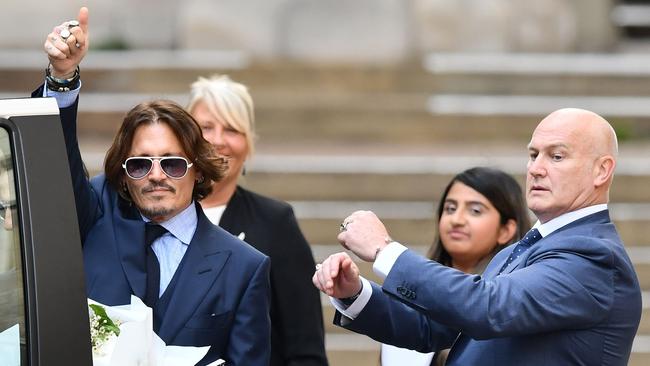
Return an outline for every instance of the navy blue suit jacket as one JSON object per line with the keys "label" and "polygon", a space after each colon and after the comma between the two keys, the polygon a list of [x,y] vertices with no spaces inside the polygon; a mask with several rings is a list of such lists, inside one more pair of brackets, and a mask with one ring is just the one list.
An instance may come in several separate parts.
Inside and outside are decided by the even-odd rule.
{"label": "navy blue suit jacket", "polygon": [[[381,288],[374,283],[371,299],[356,319],[343,326],[360,333],[366,334],[379,341],[424,352],[452,347],[446,365],[626,365],[641,315],[641,294],[636,274],[607,211],[602,211],[573,222],[543,238],[520,256],[501,275],[497,273],[514,247],[504,249],[491,261],[483,275],[468,275],[426,259],[409,250],[400,255]],[[341,313],[336,313],[335,322],[341,324]]]}
{"label": "navy blue suit jacket", "polygon": [[[158,334],[167,344],[185,346],[211,346],[207,356],[198,364],[207,364],[219,358],[225,359],[229,365],[250,366],[267,366],[270,358],[270,327],[269,310],[270,288],[269,279],[270,261],[267,257],[220,228],[210,223],[197,203],[198,225],[183,260],[172,281],[176,283],[169,304],[160,324]],[[71,106],[60,110],[74,188],[81,235],[88,297],[108,305],[129,304],[131,294],[144,298],[146,287],[144,236],[144,222],[137,211],[108,185],[103,174],[89,181],[86,177],[76,135],[76,117],[77,101]],[[42,96],[42,89],[34,93]]]}

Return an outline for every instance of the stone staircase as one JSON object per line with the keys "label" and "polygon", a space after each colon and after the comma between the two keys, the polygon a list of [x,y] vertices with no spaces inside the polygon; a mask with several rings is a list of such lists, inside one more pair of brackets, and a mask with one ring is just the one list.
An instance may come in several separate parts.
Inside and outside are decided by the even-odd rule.
{"label": "stone staircase", "polygon": [[[100,171],[104,153],[126,110],[141,100],[164,97],[185,103],[188,85],[198,76],[220,72],[249,85],[255,101],[259,139],[257,156],[249,163],[242,183],[256,191],[291,202],[318,261],[341,249],[335,239],[341,219],[356,209],[371,209],[384,219],[392,237],[424,253],[434,235],[434,207],[444,186],[455,173],[475,165],[495,166],[514,174],[522,184],[527,156],[525,147],[536,124],[544,115],[561,106],[585,107],[605,115],[616,128],[621,141],[619,167],[611,195],[611,211],[637,270],[644,292],[644,313],[630,365],[650,364],[650,232],[650,164],[646,163],[650,148],[650,63],[645,55],[600,56],[596,55],[570,56],[519,55],[515,56],[433,55],[422,62],[391,66],[275,64],[257,64],[238,54],[205,53],[191,57],[173,52],[116,54],[99,52],[89,55],[82,69],[84,88],[80,110],[79,133],[85,160],[91,172]],[[336,366],[369,366],[378,364],[378,346],[374,341],[331,325],[333,310],[326,298],[322,298],[330,364]],[[20,54],[26,62],[12,62],[0,56],[1,96],[23,96],[42,80],[42,55]],[[368,263],[359,263],[365,276],[376,279]]]}

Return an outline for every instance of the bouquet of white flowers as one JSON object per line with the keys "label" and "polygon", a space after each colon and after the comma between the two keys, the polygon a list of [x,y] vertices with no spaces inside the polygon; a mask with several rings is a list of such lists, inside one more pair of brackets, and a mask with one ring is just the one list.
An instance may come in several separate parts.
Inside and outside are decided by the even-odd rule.
{"label": "bouquet of white flowers", "polygon": [[[89,307],[94,366],[189,366],[194,365],[205,356],[210,347],[190,347],[168,346],[152,331],[152,310],[148,307],[137,297],[131,295],[131,304],[119,306],[106,306],[89,299]],[[209,366],[225,366],[224,360],[218,360]]]}

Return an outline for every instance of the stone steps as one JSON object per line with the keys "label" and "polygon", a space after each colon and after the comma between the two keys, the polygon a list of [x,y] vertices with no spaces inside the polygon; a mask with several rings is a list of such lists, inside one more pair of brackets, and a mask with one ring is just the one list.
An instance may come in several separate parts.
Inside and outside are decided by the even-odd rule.
{"label": "stone steps", "polygon": [[[318,261],[342,249],[335,240],[340,220],[355,209],[371,209],[383,218],[393,237],[423,252],[435,235],[434,207],[445,185],[455,173],[475,165],[496,166],[514,175],[522,183],[526,162],[526,145],[538,120],[555,108],[568,105],[591,108],[606,116],[617,130],[621,143],[621,156],[611,196],[613,217],[637,270],[643,289],[650,292],[650,192],[647,188],[650,167],[647,163],[650,145],[650,55],[501,55],[435,54],[420,62],[395,65],[316,65],[289,63],[258,64],[241,52],[132,51],[123,53],[93,51],[85,60],[82,71],[84,89],[80,106],[79,132],[85,162],[92,174],[101,170],[103,156],[126,111],[142,100],[165,97],[185,105],[189,84],[198,77],[223,72],[248,85],[255,100],[259,140],[256,157],[248,164],[243,184],[260,193],[290,201]],[[331,325],[333,309],[326,300],[323,305],[328,357],[332,366],[375,366],[378,362],[378,343]],[[0,56],[0,97],[24,96],[43,80],[44,57],[41,52],[3,50]],[[645,309],[630,365],[650,365],[650,313]],[[377,279],[366,262],[360,268],[370,279]],[[650,308],[649,296],[644,292],[644,304]]]}

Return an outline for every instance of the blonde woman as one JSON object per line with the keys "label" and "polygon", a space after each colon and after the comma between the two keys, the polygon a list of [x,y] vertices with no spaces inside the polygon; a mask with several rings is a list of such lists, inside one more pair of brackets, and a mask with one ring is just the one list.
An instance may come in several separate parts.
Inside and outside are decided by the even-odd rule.
{"label": "blonde woman", "polygon": [[214,76],[210,78],[200,78],[191,85],[190,100],[187,109],[200,125],[203,135],[229,162],[229,169],[224,179],[213,185],[212,193],[200,201],[205,213],[210,220],[254,247],[271,258],[271,279],[272,294],[270,315],[272,325],[270,366],[301,365],[327,365],[324,343],[324,334],[319,293],[310,282],[315,264],[311,250],[299,227],[291,206],[284,202],[260,195],[238,185],[239,178],[244,172],[244,163],[253,155],[255,135],[253,101],[246,86],[233,81],[226,76]]}

